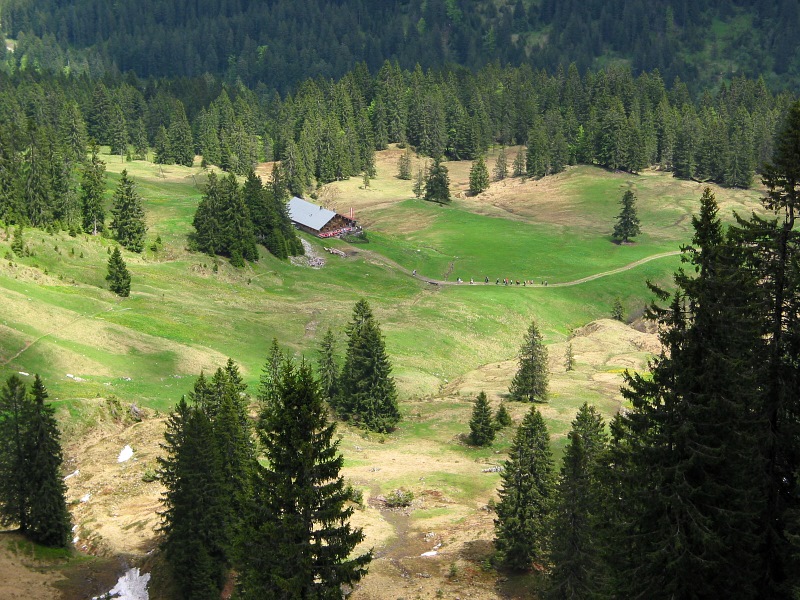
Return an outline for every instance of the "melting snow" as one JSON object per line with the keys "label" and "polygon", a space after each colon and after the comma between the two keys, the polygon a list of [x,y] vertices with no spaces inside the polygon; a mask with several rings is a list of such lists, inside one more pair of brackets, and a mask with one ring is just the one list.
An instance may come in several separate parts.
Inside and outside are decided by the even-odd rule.
{"label": "melting snow", "polygon": [[425,552],[420,555],[422,557],[430,557],[435,556],[439,553],[436,551],[427,551],[429,552]]}
{"label": "melting snow", "polygon": [[74,472],[64,477],[64,481],[65,481],[75,476],[79,475],[79,470],[75,470]]}
{"label": "melting snow", "polygon": [[80,502],[84,503],[89,501],[90,497],[91,499],[91,494],[89,493],[86,494],[80,498]]}
{"label": "melting snow", "polygon": [[117,460],[119,464],[128,460],[133,456],[133,452],[132,448],[127,444],[121,451]]}
{"label": "melting snow", "polygon": [[150,573],[140,574],[139,568],[134,568],[128,570],[125,574],[120,577],[115,587],[110,590],[107,594],[93,598],[93,600],[98,600],[109,597],[121,600],[149,600],[149,594],[147,588],[150,577]]}

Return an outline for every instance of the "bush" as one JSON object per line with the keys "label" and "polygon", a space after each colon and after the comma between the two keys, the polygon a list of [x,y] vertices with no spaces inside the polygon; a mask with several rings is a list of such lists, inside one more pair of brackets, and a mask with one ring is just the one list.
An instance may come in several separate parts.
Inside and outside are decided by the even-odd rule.
{"label": "bush", "polygon": [[387,507],[391,508],[408,507],[412,502],[414,498],[413,492],[401,488],[392,491],[386,496],[385,503]]}

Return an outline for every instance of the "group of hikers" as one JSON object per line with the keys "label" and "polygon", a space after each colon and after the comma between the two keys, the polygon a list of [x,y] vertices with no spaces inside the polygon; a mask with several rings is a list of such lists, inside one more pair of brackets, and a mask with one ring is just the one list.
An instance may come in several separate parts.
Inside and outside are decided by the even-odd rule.
{"label": "group of hikers", "polygon": [[[500,285],[501,283],[505,286],[517,285],[518,286],[528,286],[535,285],[532,280],[515,280],[511,278],[502,278],[504,279],[497,278],[494,285]],[[460,284],[464,283],[463,278],[458,277],[455,283]],[[485,276],[484,280],[484,284],[489,284],[490,280],[488,276]],[[542,280],[540,285],[546,287],[549,283],[545,280]],[[469,282],[470,286],[475,284],[474,278],[470,278]],[[415,268],[412,272],[412,276],[417,277],[417,271]]]}

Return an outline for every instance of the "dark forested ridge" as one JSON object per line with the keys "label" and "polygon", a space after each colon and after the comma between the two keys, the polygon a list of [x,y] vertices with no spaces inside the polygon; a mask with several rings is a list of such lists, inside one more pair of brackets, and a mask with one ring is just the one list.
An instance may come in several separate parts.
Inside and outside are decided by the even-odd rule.
{"label": "dark forested ridge", "polygon": [[388,59],[409,70],[418,63],[425,68],[456,64],[475,70],[494,60],[513,65],[527,63],[550,71],[575,61],[581,71],[621,59],[637,72],[658,69],[669,82],[676,76],[692,82],[716,83],[737,74],[753,77],[764,73],[771,88],[787,88],[800,78],[800,52],[796,32],[800,24],[800,11],[795,0],[711,0],[650,2],[646,0],[399,0],[380,2],[365,0],[174,0],[123,0],[111,3],[104,0],[6,0],[0,3],[0,21],[6,36],[17,39],[14,67],[35,65],[96,73],[135,71],[139,76],[173,77],[223,74],[232,82],[238,79],[252,87],[259,83],[284,92],[308,77],[339,78],[362,61],[373,73]]}

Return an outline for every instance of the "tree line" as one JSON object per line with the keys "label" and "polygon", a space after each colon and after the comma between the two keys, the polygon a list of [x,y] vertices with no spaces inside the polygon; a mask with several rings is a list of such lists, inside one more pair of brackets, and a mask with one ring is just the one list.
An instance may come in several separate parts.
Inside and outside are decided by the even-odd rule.
{"label": "tree line", "polygon": [[[559,172],[570,164],[592,164],[635,173],[650,166],[673,172],[674,176],[747,188],[772,154],[775,130],[793,100],[790,94],[773,95],[762,80],[735,79],[694,99],[680,79],[667,86],[657,71],[634,76],[630,69],[617,67],[581,74],[575,64],[551,74],[524,66],[517,68],[489,65],[474,74],[453,68],[440,71],[406,70],[388,61],[373,75],[361,64],[337,81],[306,79],[293,93],[282,96],[241,85],[227,86],[212,78],[164,81],[138,80],[135,76],[103,80],[32,73],[0,74],[0,218],[5,222],[97,232],[101,173],[97,158],[86,159],[90,141],[108,146],[124,160],[152,158],[159,163],[193,165],[196,158],[245,177],[258,161],[280,160],[282,180],[290,194],[305,196],[322,184],[364,173],[368,178],[375,175],[374,153],[396,143],[436,160],[477,160],[493,145],[523,147],[496,176],[505,178],[513,161],[513,175],[540,177]],[[482,172],[475,189],[486,185]]]}

